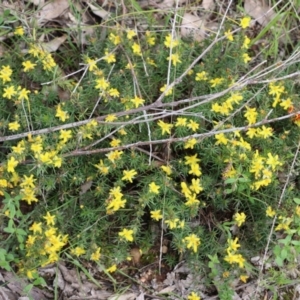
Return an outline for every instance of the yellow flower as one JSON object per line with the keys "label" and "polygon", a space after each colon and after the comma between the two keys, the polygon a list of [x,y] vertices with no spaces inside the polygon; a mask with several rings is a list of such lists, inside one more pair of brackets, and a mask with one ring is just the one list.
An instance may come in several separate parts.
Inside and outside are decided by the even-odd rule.
{"label": "yellow flower", "polygon": [[187,182],[181,182],[181,190],[185,197],[188,198],[190,195],[191,197],[191,192],[189,188],[186,183]]}
{"label": "yellow flower", "polygon": [[96,84],[95,88],[97,88],[95,89],[105,90],[109,87],[110,83],[103,77],[100,78],[95,80]]}
{"label": "yellow flower", "polygon": [[[165,94],[167,96],[172,95],[173,91],[173,88],[169,88]],[[160,89],[161,92],[165,92],[166,90],[167,85],[165,83]]]}
{"label": "yellow flower", "polygon": [[243,53],[245,54],[242,54],[242,56],[244,63],[248,63],[251,59],[251,58],[247,53]]}
{"label": "yellow flower", "polygon": [[268,155],[268,159],[266,161],[266,165],[267,163],[271,167],[273,171],[275,170],[277,166],[282,166],[282,164],[279,160],[279,159],[278,155],[273,156],[270,152],[266,155]]}
{"label": "yellow flower", "polygon": [[198,127],[199,129],[199,124],[193,120],[189,120],[189,124],[188,122],[187,126],[189,128],[194,132],[197,131]]}
{"label": "yellow flower", "polygon": [[224,80],[223,78],[215,78],[209,81],[212,87],[216,87],[216,86],[221,84]]}
{"label": "yellow flower", "polygon": [[268,127],[268,128],[263,125],[262,128],[258,128],[257,131],[257,136],[261,137],[265,139],[270,137],[274,134],[272,133],[273,131],[274,130],[270,127]]}
{"label": "yellow flower", "polygon": [[190,139],[189,139],[185,142],[184,147],[184,149],[194,149],[194,147],[197,143],[197,140],[194,138]]}
{"label": "yellow flower", "polygon": [[150,65],[151,65],[155,67],[157,67],[157,65],[154,60],[148,57],[146,57],[146,62]]}
{"label": "yellow flower", "polygon": [[112,114],[108,115],[105,119],[105,122],[112,122],[117,119],[116,115],[113,115]]}
{"label": "yellow flower", "polygon": [[217,141],[215,144],[218,145],[218,144],[222,144],[227,145],[228,141],[229,140],[225,137],[224,133],[219,133],[221,134],[216,134],[215,137]]}
{"label": "yellow flower", "polygon": [[170,166],[161,166],[161,168],[169,177],[171,175],[172,171]]}
{"label": "yellow flower", "polygon": [[122,128],[117,132],[121,135],[127,135],[127,133],[124,128]]}
{"label": "yellow flower", "polygon": [[171,129],[173,126],[173,124],[166,123],[161,120],[159,120],[157,124],[158,124],[158,125],[161,129],[162,130],[162,134],[167,133],[167,134],[171,134]]}
{"label": "yellow flower", "polygon": [[190,207],[197,206],[200,202],[197,198],[196,200],[197,195],[194,193],[191,195],[187,195],[187,201],[185,203],[186,206]]}
{"label": "yellow flower", "polygon": [[133,169],[128,171],[126,170],[124,170],[123,173],[124,177],[123,175],[122,180],[128,180],[131,184],[132,182],[132,180],[135,175],[137,175],[137,172]]}
{"label": "yellow flower", "polygon": [[141,49],[140,45],[135,42],[132,46],[133,53],[140,56],[142,55],[141,50]]}
{"label": "yellow flower", "polygon": [[121,189],[118,185],[117,187],[115,187],[111,189],[110,190],[109,195],[114,197],[116,198],[120,198],[124,195],[121,193]]}
{"label": "yellow flower", "polygon": [[236,263],[239,264],[239,267],[242,268],[244,267],[245,260],[242,256],[241,254],[236,254],[231,252],[227,252],[229,253],[224,257],[224,260],[228,262],[230,264]]}
{"label": "yellow flower", "polygon": [[116,62],[115,54],[114,53],[110,53],[107,51],[105,51],[105,55],[104,60],[108,63],[112,63]]}
{"label": "yellow flower", "polygon": [[91,255],[90,259],[94,261],[98,261],[99,260],[101,255],[100,252],[101,248],[99,246]]}
{"label": "yellow flower", "polygon": [[42,233],[42,226],[41,228],[42,223],[41,222],[39,223],[34,222],[31,226],[30,228],[29,226],[29,230],[33,231],[34,234],[38,233]]}
{"label": "yellow flower", "polygon": [[201,243],[200,238],[198,237],[194,234],[190,234],[190,235],[184,238],[184,240],[187,244],[187,248],[189,249],[192,248],[195,253],[197,252],[198,248]]}
{"label": "yellow flower", "polygon": [[37,277],[37,272],[34,270],[27,270],[26,275],[28,279],[33,279]]}
{"label": "yellow flower", "polygon": [[25,175],[24,176],[22,180],[22,184],[21,182],[20,187],[26,187],[24,186],[34,188],[35,186],[34,182],[37,180],[33,177],[32,173],[29,177]]}
{"label": "yellow flower", "polygon": [[172,37],[172,34],[168,34],[165,38],[164,45],[169,48],[173,47],[171,48],[173,48],[179,45],[179,41],[178,40],[174,40]]}
{"label": "yellow flower", "polygon": [[128,241],[132,242],[133,240],[133,230],[129,229],[129,230],[125,228],[126,229],[122,229],[124,230],[120,231],[118,235],[122,238],[123,238]]}
{"label": "yellow flower", "polygon": [[244,268],[245,259],[244,258],[241,254],[237,254],[236,257],[236,261],[239,265],[240,268]]}
{"label": "yellow flower", "polygon": [[151,182],[149,185],[149,189],[150,193],[159,194],[159,192],[160,186],[156,185],[156,184],[155,182]]}
{"label": "yellow flower", "polygon": [[300,206],[298,205],[295,210],[296,215],[299,217],[300,217]]}
{"label": "yellow flower", "polygon": [[182,62],[179,58],[179,57],[178,53],[173,53],[175,54],[170,54],[172,55],[168,57],[168,60],[171,60],[174,67],[175,66],[177,65],[177,63],[181,63]]}
{"label": "yellow flower", "polygon": [[113,265],[105,270],[107,270],[107,272],[112,273],[116,271],[117,269],[117,267],[115,263],[114,265]]}
{"label": "yellow flower", "polygon": [[120,95],[119,91],[115,88],[112,88],[108,90],[108,94],[112,97],[119,97]]}
{"label": "yellow flower", "polygon": [[86,58],[86,62],[88,65],[89,71],[97,70],[97,61],[88,57]]}
{"label": "yellow flower", "polygon": [[192,164],[191,166],[190,164],[190,169],[189,174],[191,174],[197,176],[201,176],[202,173],[200,168],[199,164]]}
{"label": "yellow flower", "polygon": [[27,247],[33,245],[36,239],[36,236],[28,235],[26,242],[26,247],[29,248]]}
{"label": "yellow flower", "polygon": [[46,220],[47,225],[55,225],[55,221],[53,220],[55,220],[55,216],[50,214],[51,213],[47,212],[46,216],[42,217]]}
{"label": "yellow flower", "polygon": [[177,223],[179,222],[179,219],[177,218],[170,220],[165,220],[165,223],[168,224],[170,229],[173,229],[177,227]]}
{"label": "yellow flower", "polygon": [[245,119],[246,118],[250,125],[256,123],[258,113],[256,112],[256,108],[250,108],[246,106],[246,113],[244,115]]}
{"label": "yellow flower", "polygon": [[155,220],[156,221],[160,221],[158,220],[162,219],[163,215],[162,216],[161,210],[155,210],[150,212],[151,214],[151,218]]}
{"label": "yellow flower", "polygon": [[77,247],[71,250],[71,253],[79,257],[80,256],[86,253],[87,252],[83,249],[85,248],[79,247],[77,245]]}
{"label": "yellow flower", "polygon": [[251,19],[250,17],[245,17],[243,18],[242,18],[240,22],[240,26],[244,29],[248,27],[249,27]]}
{"label": "yellow flower", "polygon": [[114,150],[116,151],[112,151],[107,154],[106,155],[109,160],[113,163],[115,163],[116,160],[120,159],[120,158],[123,153],[123,151]]}
{"label": "yellow flower", "polygon": [[30,206],[31,204],[31,202],[38,202],[38,200],[35,196],[34,191],[35,190],[29,187],[25,187],[25,188],[21,190],[22,198],[21,198],[22,200],[27,202]]}
{"label": "yellow flower", "polygon": [[38,57],[40,56],[42,51],[39,46],[35,45],[31,44],[33,45],[30,45],[28,52],[30,54],[34,57]]}
{"label": "yellow flower", "polygon": [[1,70],[0,71],[0,78],[2,79],[3,83],[5,83],[11,81],[12,70],[10,66],[9,65],[7,66],[2,66]]}
{"label": "yellow flower", "polygon": [[62,143],[65,143],[70,139],[72,138],[72,131],[70,130],[60,130],[59,139],[60,139],[64,142]]}
{"label": "yellow flower", "polygon": [[273,210],[271,206],[268,206],[266,212],[266,216],[273,218],[276,214],[276,211]]}
{"label": "yellow flower", "polygon": [[211,112],[212,111],[218,113],[223,113],[223,108],[220,104],[216,103],[212,104]]}
{"label": "yellow flower", "polygon": [[23,27],[19,26],[20,27],[16,27],[14,33],[16,35],[23,36],[24,35],[24,31]]}
{"label": "yellow flower", "polygon": [[145,36],[146,34],[146,40],[147,44],[151,46],[155,45],[155,36],[154,36],[150,33],[152,32],[146,31]]}
{"label": "yellow flower", "polygon": [[135,106],[135,108],[137,108],[145,102],[145,100],[137,96],[134,97],[134,98],[130,100]]}
{"label": "yellow flower", "polygon": [[245,36],[242,48],[244,49],[248,49],[249,47],[250,42],[251,40],[246,36]]}
{"label": "yellow flower", "polygon": [[280,97],[283,92],[284,94],[285,88],[282,84],[275,85],[277,84],[274,83],[270,83],[269,86],[269,93],[270,95],[274,95],[276,97]]}
{"label": "yellow flower", "polygon": [[246,135],[251,139],[256,136],[257,136],[257,129],[255,128],[249,128],[247,131]]}
{"label": "yellow flower", "polygon": [[192,292],[188,297],[187,299],[190,300],[201,300],[201,298],[194,292]]}
{"label": "yellow flower", "polygon": [[120,208],[124,208],[127,201],[126,200],[121,198],[122,196],[118,197],[117,197],[111,200],[109,204],[106,208],[107,209],[107,213],[110,214],[113,212],[115,212],[119,210]]}
{"label": "yellow flower", "polygon": [[227,240],[228,245],[227,252],[233,251],[237,251],[237,250],[240,246],[240,244],[238,244],[238,239],[237,236],[234,240],[230,239]]}
{"label": "yellow flower", "polygon": [[191,190],[197,194],[199,194],[202,190],[203,192],[203,187],[201,185],[200,180],[198,177],[197,179],[193,178],[192,180],[192,184],[190,186],[190,190]]}
{"label": "yellow flower", "polygon": [[196,154],[192,156],[185,156],[185,161],[186,159],[185,165],[191,165],[196,164],[201,161],[199,160],[201,159],[197,158],[197,154]]}
{"label": "yellow flower", "polygon": [[19,122],[15,121],[16,122],[12,122],[8,124],[9,128],[9,130],[13,131],[17,131],[20,127],[20,126]]}
{"label": "yellow flower", "polygon": [[204,81],[208,79],[207,74],[207,72],[203,71],[202,72],[196,73],[196,77],[195,80],[198,81],[202,81],[202,80]]}
{"label": "yellow flower", "polygon": [[111,148],[112,147],[116,147],[120,145],[121,141],[120,139],[113,138],[111,142],[110,143]]}
{"label": "yellow flower", "polygon": [[20,90],[19,93],[18,100],[22,100],[24,99],[29,100],[28,95],[30,92],[31,91],[24,89],[26,88],[24,88]]}
{"label": "yellow flower", "polygon": [[14,86],[8,86],[10,87],[5,87],[4,90],[4,92],[2,96],[5,98],[10,99],[18,92],[16,91]]}
{"label": "yellow flower", "polygon": [[290,227],[289,227],[292,222],[292,218],[287,217],[283,217],[281,216],[277,219],[281,220],[280,222],[275,229],[275,231],[284,230],[286,231],[290,229]]}
{"label": "yellow flower", "polygon": [[229,41],[233,41],[234,39],[231,31],[229,30],[225,32],[226,39],[227,38]]}
{"label": "yellow flower", "polygon": [[56,65],[56,64],[53,58],[49,52],[47,55],[46,53],[46,57],[45,55],[42,60],[43,68],[43,69],[47,71],[51,71]]}
{"label": "yellow flower", "polygon": [[178,117],[175,124],[175,127],[181,126],[185,127],[187,124],[187,119],[182,117]]}
{"label": "yellow flower", "polygon": [[280,106],[284,108],[286,110],[288,110],[291,106],[292,108],[293,104],[290,98],[285,99],[287,100],[283,100],[280,104]]}
{"label": "yellow flower", "polygon": [[35,69],[33,68],[37,65],[31,62],[32,61],[26,60],[28,61],[24,61],[22,64],[24,67],[23,71],[26,72],[30,70]]}
{"label": "yellow flower", "polygon": [[35,153],[40,153],[43,149],[42,144],[37,142],[34,142],[30,147],[31,150]]}
{"label": "yellow flower", "polygon": [[239,227],[244,223],[246,219],[246,215],[242,212],[243,213],[237,213],[234,215],[234,219],[237,224],[238,228]]}
{"label": "yellow flower", "polygon": [[109,39],[115,46],[121,43],[121,39],[119,35],[116,35],[112,33],[110,33],[109,38]]}
{"label": "yellow flower", "polygon": [[18,164],[18,162],[12,155],[7,162],[7,171],[11,173],[14,173],[15,169],[15,168]]}
{"label": "yellow flower", "polygon": [[130,40],[137,35],[136,31],[134,30],[128,30],[127,33],[127,38]]}
{"label": "yellow flower", "polygon": [[34,156],[39,159],[42,163],[49,164],[53,161],[52,160],[51,156],[49,152],[44,152],[46,153],[40,153],[40,155],[39,155]]}
{"label": "yellow flower", "polygon": [[240,275],[240,280],[245,283],[246,283],[248,278],[250,277],[246,275]]}
{"label": "yellow flower", "polygon": [[62,122],[65,122],[69,117],[67,112],[62,110],[61,107],[60,103],[57,107],[56,111],[56,115],[55,116],[59,118]]}

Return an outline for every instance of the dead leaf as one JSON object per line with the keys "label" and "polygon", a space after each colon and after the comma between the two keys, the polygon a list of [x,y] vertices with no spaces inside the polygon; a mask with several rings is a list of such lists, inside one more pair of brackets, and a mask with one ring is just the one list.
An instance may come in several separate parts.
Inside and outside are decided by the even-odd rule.
{"label": "dead leaf", "polygon": [[142,255],[140,249],[136,247],[134,249],[133,247],[130,251],[130,253],[132,260],[132,261],[135,266],[138,265],[139,265],[141,256]]}
{"label": "dead leaf", "polygon": [[47,5],[44,5],[38,14],[38,23],[41,24],[58,17],[66,10],[69,8],[69,1],[67,0],[53,0],[55,1],[50,1],[45,4]]}
{"label": "dead leaf", "polygon": [[188,13],[184,13],[182,20],[181,29],[181,36],[184,37],[191,37],[195,40],[199,42],[203,40],[205,37],[205,31],[204,26],[206,23],[206,21],[202,19],[198,16]]}
{"label": "dead leaf", "polygon": [[4,44],[0,44],[0,57],[3,57],[4,55],[4,54],[7,50],[4,46]]}
{"label": "dead leaf", "polygon": [[137,296],[135,300],[144,300],[144,294],[142,291],[138,297]]}
{"label": "dead leaf", "polygon": [[135,300],[137,296],[137,294],[133,293],[128,293],[126,294],[121,295],[117,294],[113,295],[112,296],[107,299],[109,300]]}
{"label": "dead leaf", "polygon": [[[94,299],[100,300],[104,300],[108,299],[108,298],[112,293],[105,290],[91,290],[91,295],[96,298]],[[69,298],[70,300],[72,299],[70,298]]]}
{"label": "dead leaf", "polygon": [[233,296],[232,300],[242,300],[236,292],[235,292]]}
{"label": "dead leaf", "polygon": [[276,15],[276,14],[273,9],[268,6],[265,2],[264,0],[246,0],[244,4],[244,8],[246,13],[252,17],[260,24],[265,27]]}
{"label": "dead leaf", "polygon": [[88,2],[86,2],[91,9],[94,14],[100,17],[105,20],[110,16],[110,13],[102,8],[103,7],[97,7]]}
{"label": "dead leaf", "polygon": [[26,2],[32,3],[32,4],[37,6],[39,5],[41,5],[39,6],[44,5],[45,1],[46,0],[27,0]]}
{"label": "dead leaf", "polygon": [[82,184],[80,188],[81,190],[79,194],[80,195],[82,195],[86,193],[91,187],[93,182],[92,180],[90,180],[86,181],[84,184]]}
{"label": "dead leaf", "polygon": [[[72,23],[68,23],[68,25],[72,30],[76,31],[76,34],[74,35],[74,39],[77,43],[81,45],[85,45],[90,44],[90,37],[94,35],[95,28],[94,26],[86,25],[85,23],[79,22],[69,11],[68,16],[69,18]],[[80,33],[78,33],[78,28],[80,28]]]}
{"label": "dead leaf", "polygon": [[162,8],[172,8],[174,5],[175,1],[173,0],[164,0],[163,2],[158,5]]}
{"label": "dead leaf", "polygon": [[176,285],[171,285],[173,286],[169,286],[165,288],[158,292],[158,294],[166,294],[170,293],[176,289]]}
{"label": "dead leaf", "polygon": [[46,51],[50,53],[53,52],[57,51],[58,48],[66,41],[67,37],[67,36],[65,33],[63,36],[55,38],[52,40],[46,43],[41,43],[42,48]]}
{"label": "dead leaf", "polygon": [[208,10],[213,11],[215,7],[215,5],[214,0],[203,0],[201,4],[202,7],[206,10]]}

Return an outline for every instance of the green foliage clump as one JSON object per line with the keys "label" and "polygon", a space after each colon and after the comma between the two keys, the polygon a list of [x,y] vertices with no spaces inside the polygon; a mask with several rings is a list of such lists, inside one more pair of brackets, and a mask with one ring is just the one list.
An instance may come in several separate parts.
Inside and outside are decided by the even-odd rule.
{"label": "green foliage clump", "polygon": [[[26,54],[8,52],[0,63],[0,92],[3,98],[0,104],[0,117],[2,137],[0,192],[5,198],[2,202],[2,216],[5,234],[0,255],[1,266],[9,269],[13,264],[30,278],[37,277],[36,268],[55,262],[64,257],[79,257],[103,265],[107,272],[116,271],[118,265],[130,259],[130,247],[138,247],[145,257],[156,244],[157,255],[161,250],[160,243],[163,236],[169,249],[161,258],[174,265],[182,254],[197,267],[206,270],[210,284],[214,283],[223,299],[228,299],[233,295],[228,282],[237,276],[245,283],[250,276],[256,277],[250,258],[264,248],[270,238],[274,239],[274,255],[278,267],[282,267],[285,261],[292,262],[295,256],[287,251],[292,247],[297,251],[298,247],[300,208],[291,199],[297,198],[298,188],[291,182],[282,189],[288,177],[296,147],[294,143],[299,131],[299,115],[295,113],[296,96],[292,79],[276,79],[277,73],[275,66],[267,72],[255,68],[255,62],[249,50],[252,40],[244,33],[250,18],[244,18],[239,31],[233,35],[229,29],[218,38],[212,35],[200,43],[180,39],[175,32],[158,33],[153,30],[142,32],[118,26],[109,28],[105,41],[95,37],[82,55],[83,68],[74,74],[64,75],[64,61],[58,63],[57,56],[46,51],[34,40],[19,31],[15,44],[21,40],[27,47]],[[268,235],[272,229],[284,236],[279,239]],[[276,204],[286,196],[285,205],[278,211]],[[283,66],[281,77],[292,70]],[[271,219],[277,214],[273,228]],[[159,234],[153,230],[155,226],[159,228]]]}

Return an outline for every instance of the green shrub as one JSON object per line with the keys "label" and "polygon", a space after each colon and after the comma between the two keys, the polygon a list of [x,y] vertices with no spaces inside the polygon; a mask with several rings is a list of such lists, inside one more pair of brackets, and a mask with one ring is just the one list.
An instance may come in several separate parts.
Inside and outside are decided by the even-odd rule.
{"label": "green shrub", "polygon": [[[241,19],[241,28],[232,36],[229,29],[218,38],[212,34],[201,43],[180,39],[175,32],[156,32],[153,28],[143,32],[117,26],[109,28],[104,42],[97,35],[81,56],[84,68],[70,75],[65,74],[65,59],[57,53],[50,54],[28,35],[20,33],[11,39],[14,44],[25,43],[27,52],[7,52],[0,62],[0,90],[3,99],[0,103],[2,137],[0,193],[4,196],[2,211],[4,238],[1,244],[1,265],[7,269],[13,266],[30,278],[38,277],[36,269],[70,255],[102,264],[110,272],[116,271],[120,264],[130,259],[130,249],[138,246],[146,263],[154,262],[161,253],[163,240],[168,250],[161,258],[173,266],[183,254],[196,270],[204,270],[207,274],[207,284],[215,284],[222,299],[229,299],[233,294],[227,282],[238,277],[246,283],[247,278],[257,276],[250,261],[272,239],[276,265],[281,268],[285,262],[293,262],[295,255],[287,250],[298,247],[300,209],[298,205],[298,190],[296,184],[287,179],[295,165],[293,161],[300,124],[297,112],[297,91],[291,74],[297,70],[298,64],[275,64],[265,70],[259,66],[249,49],[252,43],[246,32],[250,17]],[[74,70],[80,66],[69,63]],[[277,210],[278,199],[283,205]],[[280,240],[273,232],[280,232]],[[150,257],[154,247],[156,254]]]}

